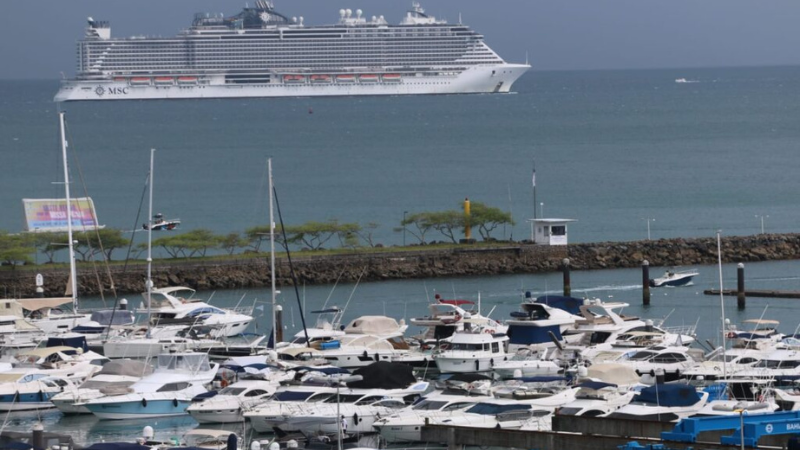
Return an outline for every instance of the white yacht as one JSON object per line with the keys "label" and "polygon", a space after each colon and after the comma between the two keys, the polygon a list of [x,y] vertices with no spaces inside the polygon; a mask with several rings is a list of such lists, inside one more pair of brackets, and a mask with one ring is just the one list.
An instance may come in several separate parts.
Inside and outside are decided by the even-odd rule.
{"label": "white yacht", "polygon": [[707,404],[709,392],[699,392],[692,386],[682,383],[669,383],[650,386],[643,389],[632,399],[630,403],[602,417],[665,422],[675,422],[681,419],[695,415]]}
{"label": "white yacht", "polygon": [[[233,310],[221,309],[193,297],[195,290],[185,287],[167,287],[167,288],[152,289],[150,310],[151,316],[151,324],[155,327],[167,325],[197,326],[202,325],[212,327],[218,330],[218,337],[230,337],[238,335],[244,332],[253,320],[251,308],[240,308]],[[147,312],[147,296],[145,292],[144,307],[137,311],[141,313]]]}
{"label": "white yacht", "polygon": [[184,415],[193,398],[208,390],[205,386],[213,380],[218,368],[218,364],[209,364],[207,354],[191,353],[170,353],[159,355],[156,368],[153,373],[143,378],[128,388],[129,393],[118,395],[112,395],[86,401],[83,405],[95,415],[102,419],[122,419],[145,418]]}
{"label": "white yacht", "polygon": [[495,364],[500,362],[507,358],[506,348],[509,338],[503,334],[473,333],[464,332],[455,334],[447,347],[443,346],[433,356],[440,373],[484,372],[492,370]]}
{"label": "white yacht", "polygon": [[0,373],[0,411],[24,411],[54,408],[51,398],[60,392],[73,392],[76,388],[72,381],[66,378],[55,376],[47,376],[43,374]]}
{"label": "white yacht", "polygon": [[279,386],[277,382],[257,378],[251,379],[245,378],[224,388],[212,397],[195,399],[186,411],[199,423],[242,423],[244,419],[242,411],[251,409],[264,402],[274,394]]}
{"label": "white yacht", "polygon": [[90,400],[110,395],[128,392],[127,388],[145,376],[152,373],[152,366],[144,362],[131,360],[115,360],[106,363],[99,372],[78,386],[76,390],[65,391],[53,396],[50,400],[63,414],[91,414],[90,410],[82,404]]}

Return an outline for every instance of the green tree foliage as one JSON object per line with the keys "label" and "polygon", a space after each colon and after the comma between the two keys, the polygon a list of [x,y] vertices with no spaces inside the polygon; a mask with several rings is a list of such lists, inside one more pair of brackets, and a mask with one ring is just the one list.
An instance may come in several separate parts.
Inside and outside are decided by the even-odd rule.
{"label": "green tree foliage", "polygon": [[340,237],[340,242],[344,242],[348,234],[352,234],[361,229],[358,224],[341,224],[335,219],[323,222],[310,221],[298,226],[290,226],[286,227],[287,237],[290,243],[296,243],[301,244],[312,250],[317,250],[322,249],[327,242],[335,236]]}
{"label": "green tree foliage", "polygon": [[61,234],[52,232],[38,232],[31,234],[33,239],[35,248],[44,255],[49,260],[46,262],[51,264],[55,262],[56,253],[66,249],[66,245],[54,245],[55,243],[60,242],[66,243],[66,237],[61,238]]}
{"label": "green tree foliage", "polygon": [[421,212],[408,215],[405,218],[401,223],[402,227],[410,234],[419,240],[420,244],[425,245],[426,243],[426,234],[432,229],[434,224],[431,221],[431,213],[427,212]]}
{"label": "green tree foliage", "polygon": [[491,240],[491,232],[501,225],[507,224],[513,226],[515,223],[510,213],[505,212],[498,208],[488,206],[480,202],[471,202],[471,214],[469,219],[471,227],[477,228],[483,240]]}
{"label": "green tree foliage", "polygon": [[428,220],[431,225],[431,228],[439,232],[449,239],[454,243],[458,242],[456,234],[458,230],[464,230],[465,218],[464,213],[453,210],[449,210],[447,211],[427,213],[429,215]]}
{"label": "green tree foliage", "polygon": [[380,225],[374,222],[371,222],[359,228],[361,229],[355,233],[370,247],[374,248],[376,245],[374,241],[373,236],[375,231]]}
{"label": "green tree foliage", "polygon": [[18,264],[29,264],[33,262],[33,257],[35,249],[33,236],[25,234],[10,234],[4,231],[0,231],[0,261],[6,264],[14,266]]}
{"label": "green tree foliage", "polygon": [[[269,225],[263,225],[250,228],[245,231],[245,237],[251,250],[255,252],[261,251],[262,247],[266,247],[268,244],[270,239],[269,232],[270,234]],[[278,225],[275,230],[275,242],[285,248],[286,248],[286,243],[284,239],[282,228]],[[267,247],[265,251],[270,251]]]}
{"label": "green tree foliage", "polygon": [[163,248],[171,257],[175,258],[184,257],[205,256],[208,249],[219,246],[221,238],[209,230],[203,229],[197,229],[182,234],[164,237],[153,240],[153,245]]}
{"label": "green tree foliage", "polygon": [[219,246],[229,255],[233,255],[238,248],[242,248],[247,247],[249,243],[248,239],[242,237],[238,232],[232,232],[228,234],[219,238]]}

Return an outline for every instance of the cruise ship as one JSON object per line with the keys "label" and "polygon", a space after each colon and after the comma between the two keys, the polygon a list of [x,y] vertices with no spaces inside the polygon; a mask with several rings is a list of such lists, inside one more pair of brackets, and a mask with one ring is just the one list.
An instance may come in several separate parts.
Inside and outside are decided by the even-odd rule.
{"label": "cruise ship", "polygon": [[272,2],[259,0],[235,16],[196,14],[192,25],[173,38],[143,37],[112,38],[109,22],[89,18],[85,36],[77,45],[77,70],[75,79],[64,79],[54,101],[99,100],[228,98],[380,95],[484,93],[508,93],[517,79],[531,67],[527,64],[509,64],[487,46],[482,35],[465,25],[440,20],[428,15],[416,1],[398,25],[390,25],[383,16],[366,17],[361,10],[341,9],[336,25],[305,26],[303,17],[289,17],[276,11]]}

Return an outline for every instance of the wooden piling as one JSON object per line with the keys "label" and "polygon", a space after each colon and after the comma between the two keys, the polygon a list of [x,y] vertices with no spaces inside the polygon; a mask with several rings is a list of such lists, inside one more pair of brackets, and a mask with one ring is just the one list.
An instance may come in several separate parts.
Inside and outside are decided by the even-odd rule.
{"label": "wooden piling", "polygon": [[571,296],[571,287],[570,264],[570,259],[566,258],[562,260],[563,266],[562,265],[563,276],[563,296],[567,297]]}
{"label": "wooden piling", "polygon": [[649,306],[651,297],[650,292],[649,262],[647,259],[642,262],[642,287],[643,291],[642,303],[645,306]]}
{"label": "wooden piling", "polygon": [[281,342],[283,342],[283,333],[282,310],[282,306],[276,304],[276,308],[275,321],[276,319],[275,329],[276,345]]}
{"label": "wooden piling", "polygon": [[739,310],[745,309],[746,305],[745,283],[744,274],[744,264],[740,262],[737,266],[737,306]]}

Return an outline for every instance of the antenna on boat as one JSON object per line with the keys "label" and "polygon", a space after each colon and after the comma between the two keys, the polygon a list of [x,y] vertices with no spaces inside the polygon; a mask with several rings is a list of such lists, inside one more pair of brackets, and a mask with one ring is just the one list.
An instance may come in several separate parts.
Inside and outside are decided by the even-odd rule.
{"label": "antenna on boat", "polygon": [[72,215],[70,193],[70,181],[68,167],[67,149],[68,145],[66,140],[65,123],[65,112],[59,112],[60,132],[63,161],[65,191],[68,244],[70,267],[70,274],[69,283],[74,312],[78,313],[77,296],[77,286],[73,235],[72,222]]}
{"label": "antenna on boat", "polygon": [[152,254],[153,202],[153,190],[154,168],[154,157],[155,149],[152,147],[150,158],[149,187],[149,200],[148,221],[147,270],[146,288],[147,298],[147,328],[146,337],[151,338],[151,320],[152,296],[153,282],[151,277],[152,273]]}
{"label": "antenna on boat", "polygon": [[721,231],[718,230],[716,234],[717,242],[718,264],[720,294],[721,317],[722,325],[722,333],[723,379],[727,379],[726,362],[727,364],[726,355],[726,339],[724,298],[722,290],[723,290],[722,262],[721,255]]}

